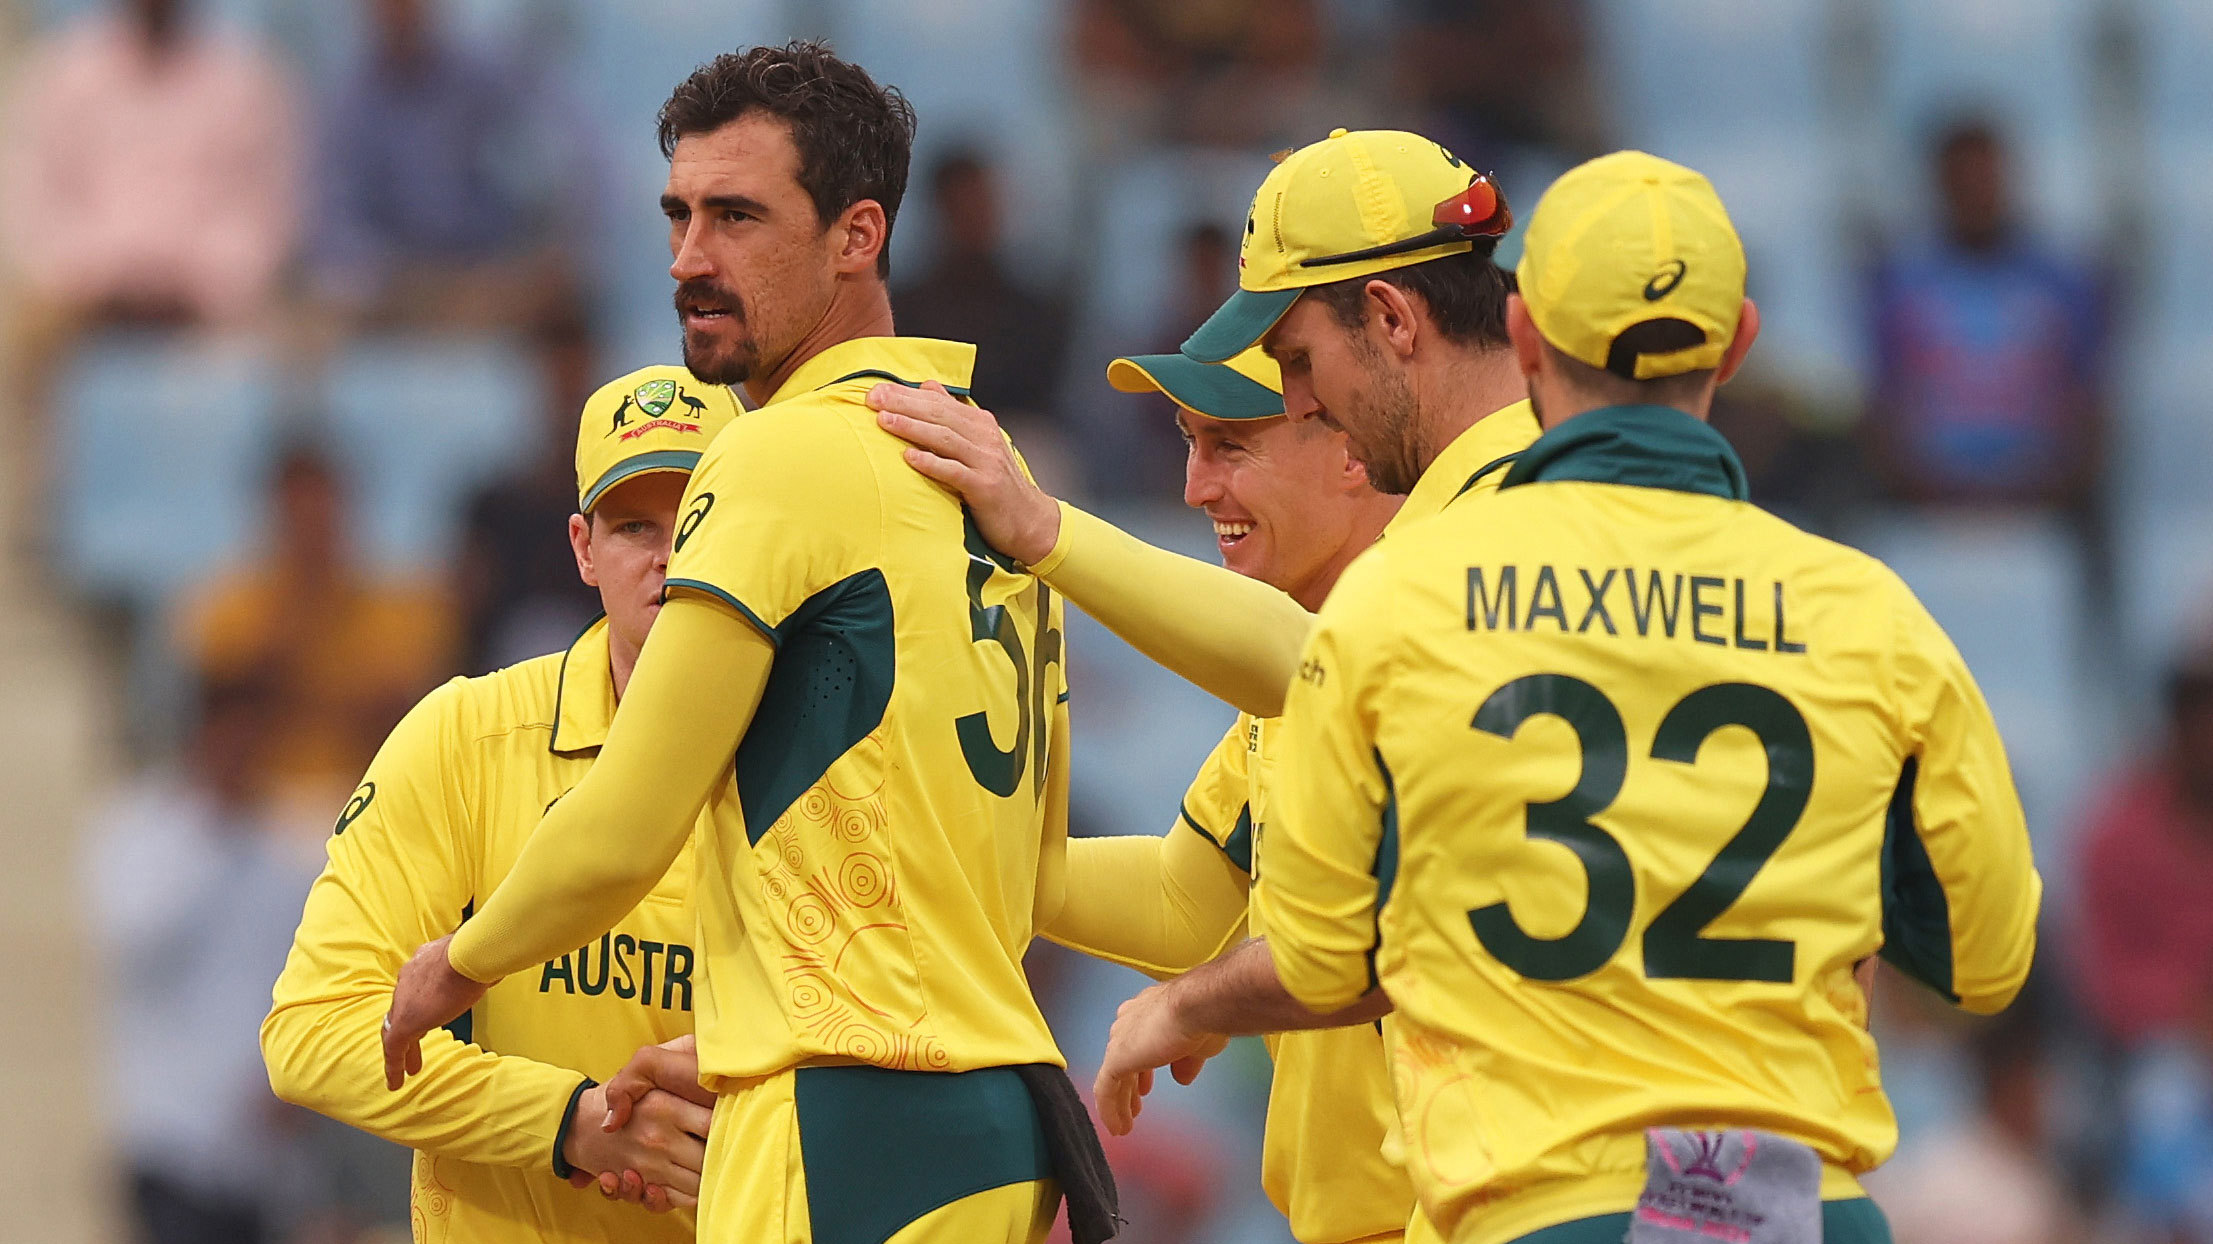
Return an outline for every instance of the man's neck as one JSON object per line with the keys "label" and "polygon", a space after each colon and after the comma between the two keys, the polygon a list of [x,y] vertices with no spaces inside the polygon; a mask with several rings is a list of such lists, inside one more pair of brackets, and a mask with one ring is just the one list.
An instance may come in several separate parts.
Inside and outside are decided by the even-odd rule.
{"label": "man's neck", "polygon": [[643,645],[630,645],[610,629],[608,650],[611,680],[615,699],[618,706],[624,694]]}
{"label": "man's neck", "polygon": [[880,280],[843,284],[814,328],[769,373],[743,382],[750,405],[757,407],[766,404],[805,363],[833,346],[858,338],[895,335],[888,290]]}
{"label": "man's neck", "polygon": [[1484,418],[1529,396],[1512,350],[1502,347],[1475,351],[1455,351],[1453,357],[1427,370],[1415,379],[1419,416],[1420,468],[1426,471],[1453,441]]}
{"label": "man's neck", "polygon": [[1403,501],[1401,497],[1378,494],[1365,509],[1330,562],[1308,583],[1285,592],[1310,613],[1318,612],[1344,571],[1357,557],[1375,544]]}

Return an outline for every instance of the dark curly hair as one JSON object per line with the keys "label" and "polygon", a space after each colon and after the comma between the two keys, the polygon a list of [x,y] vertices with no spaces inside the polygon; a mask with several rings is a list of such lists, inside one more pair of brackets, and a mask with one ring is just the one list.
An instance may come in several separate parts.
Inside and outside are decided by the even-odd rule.
{"label": "dark curly hair", "polygon": [[780,47],[757,46],[721,55],[697,69],[677,86],[658,114],[658,141],[664,156],[672,157],[678,141],[685,136],[711,132],[757,109],[787,122],[800,160],[798,178],[825,226],[853,204],[872,199],[882,207],[886,221],[886,244],[878,259],[878,275],[889,274],[889,234],[906,188],[917,118],[911,105],[897,89],[877,84],[864,69],[833,54],[826,42],[797,39]]}

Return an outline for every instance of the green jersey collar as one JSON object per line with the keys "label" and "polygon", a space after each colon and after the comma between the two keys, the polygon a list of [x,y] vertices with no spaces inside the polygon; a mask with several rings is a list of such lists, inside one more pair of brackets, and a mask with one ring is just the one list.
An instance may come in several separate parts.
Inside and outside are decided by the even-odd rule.
{"label": "green jersey collar", "polygon": [[1739,501],[1749,498],[1744,467],[1726,439],[1701,420],[1674,408],[1647,404],[1599,408],[1571,417],[1545,433],[1514,462],[1500,486],[1504,490],[1532,482],[1571,481],[1606,483],[1698,493]]}

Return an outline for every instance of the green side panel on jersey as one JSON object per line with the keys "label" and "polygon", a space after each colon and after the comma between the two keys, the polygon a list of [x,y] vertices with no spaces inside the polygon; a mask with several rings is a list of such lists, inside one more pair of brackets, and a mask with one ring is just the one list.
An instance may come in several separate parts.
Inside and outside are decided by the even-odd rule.
{"label": "green side panel on jersey", "polygon": [[1000,1187],[1052,1177],[1043,1128],[1026,1086],[1013,1068],[999,1067],[956,1073],[907,1072],[868,1066],[798,1068],[795,1072],[795,1102],[813,1244],[879,1244],[924,1215],[969,1196]]}
{"label": "green side panel on jersey", "polygon": [[749,845],[757,843],[766,831],[809,787],[820,781],[835,762],[882,723],[896,675],[893,605],[882,571],[871,567],[814,594],[775,629],[777,650],[760,706],[736,753],[736,777]]}
{"label": "green side panel on jersey", "polygon": [[1913,805],[1919,760],[1909,757],[1904,767],[1887,816],[1881,863],[1882,914],[1884,939],[1881,957],[1908,976],[1932,988],[1954,1003],[1960,1001],[1953,987],[1952,938],[1947,897],[1920,838]]}

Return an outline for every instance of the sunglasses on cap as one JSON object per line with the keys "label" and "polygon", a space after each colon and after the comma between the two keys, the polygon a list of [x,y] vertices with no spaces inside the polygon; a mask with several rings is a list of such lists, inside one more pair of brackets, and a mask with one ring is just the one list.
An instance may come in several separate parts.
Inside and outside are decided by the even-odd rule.
{"label": "sunglasses on cap", "polygon": [[1510,208],[1487,174],[1477,174],[1466,189],[1447,198],[1433,208],[1432,229],[1416,237],[1344,253],[1300,261],[1300,267],[1315,267],[1349,263],[1411,252],[1448,242],[1502,236],[1510,230],[1513,222]]}

